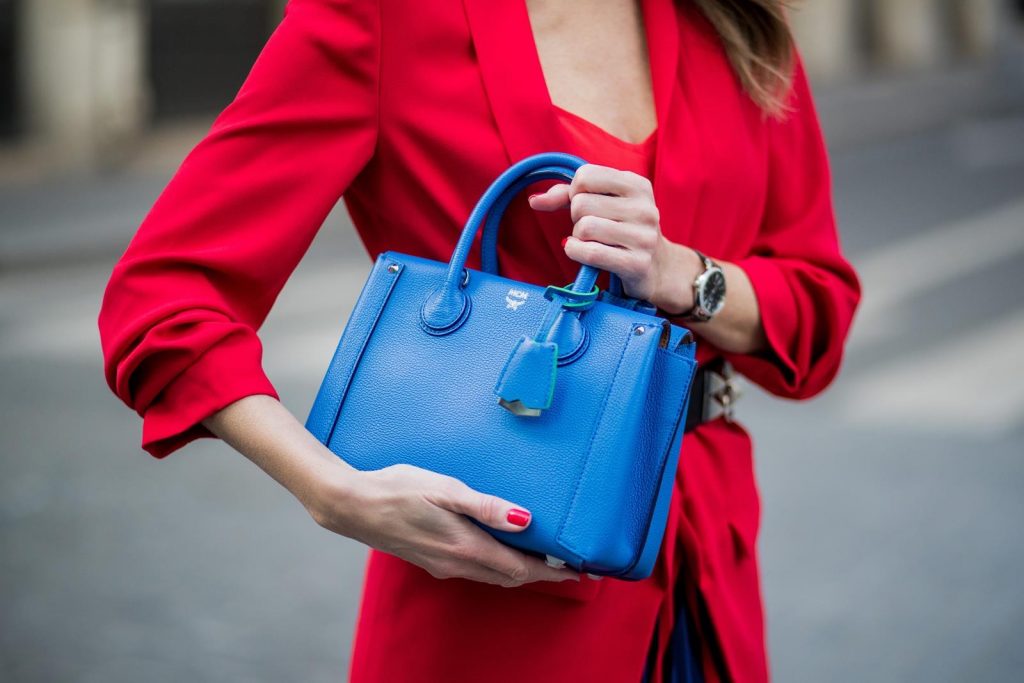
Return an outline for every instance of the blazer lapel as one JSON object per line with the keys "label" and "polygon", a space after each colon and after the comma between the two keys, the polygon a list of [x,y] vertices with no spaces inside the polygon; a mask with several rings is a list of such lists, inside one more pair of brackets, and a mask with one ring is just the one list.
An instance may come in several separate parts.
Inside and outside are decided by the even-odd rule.
{"label": "blazer lapel", "polygon": [[533,154],[561,149],[565,142],[553,109],[534,41],[524,0],[463,0],[484,85],[498,128],[511,163]]}
{"label": "blazer lapel", "polygon": [[646,27],[659,132],[656,144],[656,156],[653,183],[656,200],[664,220],[661,230],[673,241],[687,243],[691,234],[699,197],[700,182],[694,182],[701,175],[700,142],[690,104],[695,103],[692,80],[695,66],[689,63],[696,57],[689,43],[687,12],[694,11],[689,3],[670,0],[642,0]]}
{"label": "blazer lapel", "polygon": [[[525,0],[463,0],[485,91],[510,164],[536,153],[567,150],[567,141],[554,112],[533,36]],[[541,213],[528,210],[539,226],[540,231],[526,231],[536,236],[536,240],[517,235],[515,242],[521,247],[518,251],[528,256],[535,267],[538,255],[542,253],[551,259],[548,270],[566,273],[567,266],[574,263],[564,253],[558,244],[571,226],[565,212]],[[510,241],[499,240],[499,244],[512,246]]]}

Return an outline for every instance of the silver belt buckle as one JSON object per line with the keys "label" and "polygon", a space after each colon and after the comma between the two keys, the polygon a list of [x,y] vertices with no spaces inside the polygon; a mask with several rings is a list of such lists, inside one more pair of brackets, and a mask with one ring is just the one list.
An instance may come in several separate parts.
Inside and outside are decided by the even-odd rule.
{"label": "silver belt buckle", "polygon": [[729,361],[722,361],[720,370],[709,370],[707,376],[708,386],[706,391],[707,401],[705,407],[706,421],[711,421],[721,416],[728,422],[732,422],[735,414],[735,404],[741,398],[743,393],[739,378]]}

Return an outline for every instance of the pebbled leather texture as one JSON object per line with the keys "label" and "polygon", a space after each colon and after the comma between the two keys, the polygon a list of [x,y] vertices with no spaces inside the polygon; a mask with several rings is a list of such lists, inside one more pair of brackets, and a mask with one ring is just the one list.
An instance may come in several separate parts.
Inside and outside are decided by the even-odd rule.
{"label": "pebbled leather texture", "polygon": [[[306,422],[309,432],[357,469],[372,470],[403,462],[456,477],[474,488],[521,504],[532,511],[531,526],[519,533],[503,532],[472,521],[502,542],[532,554],[558,557],[578,571],[635,580],[650,576],[663,539],[691,384],[696,368],[694,341],[688,331],[652,314],[644,302],[603,291],[581,309],[566,308],[574,297],[545,296],[546,287],[475,269],[464,279],[465,255],[488,210],[516,180],[538,169],[561,168],[570,176],[582,160],[562,154],[544,154],[517,163],[485,193],[466,226],[450,263],[388,251],[378,256],[340,340]],[[494,389],[504,380],[545,405],[533,414],[517,413],[501,405]],[[571,289],[590,292],[597,270],[585,265]],[[558,353],[559,340],[574,339],[572,353]],[[512,364],[528,370],[509,373]]]}

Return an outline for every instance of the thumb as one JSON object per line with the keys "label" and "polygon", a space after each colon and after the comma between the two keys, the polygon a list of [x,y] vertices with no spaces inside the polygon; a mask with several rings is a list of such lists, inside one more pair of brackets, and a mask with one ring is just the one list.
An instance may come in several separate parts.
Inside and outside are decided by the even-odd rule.
{"label": "thumb", "polygon": [[447,486],[444,495],[440,497],[439,504],[450,511],[469,516],[488,526],[504,531],[515,532],[521,531],[528,526],[532,518],[531,513],[524,508],[499,497],[483,493],[474,489],[457,479],[452,478],[452,483]]}

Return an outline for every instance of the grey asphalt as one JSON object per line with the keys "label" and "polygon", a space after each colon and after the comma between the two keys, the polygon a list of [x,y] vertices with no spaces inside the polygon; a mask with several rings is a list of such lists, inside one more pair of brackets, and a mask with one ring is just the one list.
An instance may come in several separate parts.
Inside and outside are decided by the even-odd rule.
{"label": "grey asphalt", "polygon": [[[775,400],[750,387],[740,405],[741,419],[754,434],[764,514],[760,540],[772,669],[778,681],[1020,681],[1024,667],[1024,537],[1018,529],[1024,514],[1024,370],[1021,362],[1024,277],[1024,111],[1004,108],[974,115],[931,130],[845,145],[832,155],[836,204],[846,251],[866,275],[866,311],[857,324],[843,374],[823,396],[802,404]],[[103,381],[95,319],[103,286],[124,235],[124,221],[135,224],[167,178],[158,174],[110,181],[71,181],[0,191],[0,252],[9,257],[0,272],[0,675],[4,681],[335,681],[344,678],[366,549],[320,529],[284,490],[221,442],[202,440],[160,462],[139,450],[140,420],[108,391]],[[341,213],[333,215],[288,283],[262,332],[267,370],[289,408],[303,418],[370,262]],[[59,250],[52,237],[72,230],[78,255],[49,261],[36,255]],[[91,225],[108,247],[88,249]],[[989,256],[977,257],[971,235]]]}

